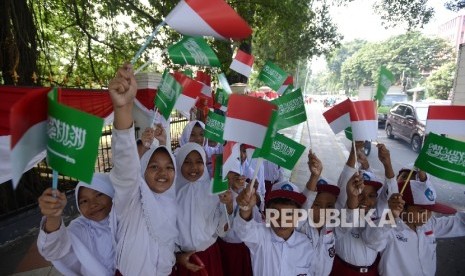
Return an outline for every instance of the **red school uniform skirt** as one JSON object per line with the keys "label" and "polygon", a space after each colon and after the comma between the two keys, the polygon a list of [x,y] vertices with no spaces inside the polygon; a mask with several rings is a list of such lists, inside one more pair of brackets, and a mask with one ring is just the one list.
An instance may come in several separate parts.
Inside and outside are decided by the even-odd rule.
{"label": "red school uniform skirt", "polygon": [[253,276],[250,252],[247,246],[243,243],[230,243],[226,242],[219,238],[218,242],[220,249],[224,276]]}
{"label": "red school uniform skirt", "polygon": [[[220,250],[218,242],[216,242],[210,246],[210,247],[203,251],[195,252],[195,253],[202,261],[205,266],[205,269],[209,276],[224,276],[223,271]],[[178,265],[176,272],[171,275],[184,276],[202,276],[206,274],[203,271],[193,272],[181,265]]]}

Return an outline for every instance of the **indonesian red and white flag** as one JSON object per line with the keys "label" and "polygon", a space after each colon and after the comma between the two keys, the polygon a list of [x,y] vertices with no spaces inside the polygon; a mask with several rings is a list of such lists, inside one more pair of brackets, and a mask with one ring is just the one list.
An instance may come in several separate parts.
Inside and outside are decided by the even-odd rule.
{"label": "indonesian red and white flag", "polygon": [[187,118],[190,118],[190,111],[195,104],[201,92],[203,85],[199,82],[194,80],[179,72],[175,72],[172,74],[176,81],[180,83],[182,87],[182,92],[176,101],[174,108],[176,109]]}
{"label": "indonesian red and white flag", "polygon": [[323,115],[334,133],[337,134],[351,125],[350,118],[350,107],[352,104],[351,99],[347,99],[342,102],[334,106],[325,112],[324,111]]}
{"label": "indonesian red and white flag", "polygon": [[177,5],[166,17],[165,22],[171,27],[182,34],[193,36],[212,36],[219,39],[228,40],[230,39],[239,40],[249,37],[253,31],[245,20],[240,17],[224,0],[182,0]]}
{"label": "indonesian red and white flag", "polygon": [[201,83],[202,83],[203,86],[201,90],[202,94],[207,97],[211,97],[212,95],[211,80],[211,76],[206,73],[202,71],[197,71],[196,75],[195,80]]}
{"label": "indonesian red and white flag", "polygon": [[448,106],[441,106],[431,105],[428,109],[427,121],[426,122],[426,133],[433,132],[437,134],[445,134],[450,135],[465,136],[465,106],[452,105]]}
{"label": "indonesian red and white flag", "polygon": [[282,95],[286,90],[289,86],[293,84],[293,78],[292,76],[288,76],[286,80],[284,82],[282,86],[278,89],[277,93],[280,95]]}
{"label": "indonesian red and white flag", "polygon": [[240,168],[241,167],[237,165],[240,164],[240,144],[232,141],[227,141],[227,142],[223,149],[223,164],[222,171],[223,179],[225,179],[229,171],[233,170],[234,167],[235,169],[234,171]]}
{"label": "indonesian red and white flag", "polygon": [[261,99],[238,94],[231,94],[228,101],[228,107],[226,115],[223,137],[224,140],[233,141],[251,145],[255,147],[261,148],[265,139],[265,137],[272,115],[273,110],[277,110],[277,106],[270,102]]}
{"label": "indonesian red and white flag", "polygon": [[14,189],[18,184],[20,179],[24,171],[28,166],[29,163],[35,163],[45,156],[45,151],[47,143],[47,120],[48,112],[47,95],[50,90],[31,91],[24,96],[16,103],[12,107],[10,112],[11,150],[12,178]]}
{"label": "indonesian red and white flag", "polygon": [[229,68],[249,78],[250,75],[252,71],[252,67],[254,62],[254,56],[251,55],[243,51],[239,50],[238,50]]}
{"label": "indonesian red and white flag", "polygon": [[350,112],[350,117],[352,129],[352,136],[354,141],[375,140],[377,139],[378,125],[377,115],[375,111],[376,109],[376,102],[371,100],[367,100],[363,101],[358,101],[352,102]]}

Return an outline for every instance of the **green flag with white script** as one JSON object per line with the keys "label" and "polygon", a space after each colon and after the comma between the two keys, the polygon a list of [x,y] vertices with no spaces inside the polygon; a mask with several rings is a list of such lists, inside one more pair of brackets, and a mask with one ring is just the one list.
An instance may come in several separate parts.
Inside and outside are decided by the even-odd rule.
{"label": "green flag with white script", "polygon": [[463,142],[448,138],[444,136],[438,135],[430,132],[427,137],[424,145],[415,163],[415,167],[416,167],[435,176],[444,180],[450,181],[462,184],[465,184],[465,142]]}
{"label": "green flag with white script", "polygon": [[225,116],[223,116],[212,111],[209,111],[206,119],[205,128],[205,138],[222,144],[224,143],[223,136],[225,120]]}
{"label": "green flag with white script", "polygon": [[155,105],[160,113],[167,121],[173,109],[177,99],[182,92],[182,87],[166,69],[163,74],[162,79],[158,87],[157,94],[155,100]]}
{"label": "green flag with white script", "polygon": [[[212,180],[212,194],[220,194],[228,190],[229,188],[227,178],[225,181],[223,178],[222,172],[223,160],[222,154],[217,154],[212,156],[212,160],[213,166],[214,176]],[[224,176],[225,179],[227,177],[225,176]]]}
{"label": "green flag with white script", "polygon": [[204,39],[200,37],[191,37],[185,36],[182,40],[173,45],[168,48],[168,52],[169,56],[173,63],[183,65],[187,64],[192,65],[197,65],[215,67],[220,67],[221,65],[216,55],[212,49]]}
{"label": "green flag with white script", "polygon": [[380,73],[378,81],[376,93],[374,97],[374,100],[378,101],[378,106],[382,104],[381,103],[384,97],[392,84],[394,80],[394,76],[393,76],[392,72],[391,72],[383,66],[381,66],[380,71]]}
{"label": "green flag with white script", "polygon": [[283,134],[277,133],[274,138],[264,142],[271,144],[269,153],[262,153],[260,149],[255,149],[253,156],[254,158],[259,157],[263,157],[263,158],[289,170],[292,170],[298,161],[305,150],[305,146],[304,146],[285,136]]}
{"label": "green flag with white script", "polygon": [[221,110],[226,111],[227,109],[229,97],[230,93],[229,95],[225,90],[221,88],[217,88],[215,95],[215,102],[221,105]]}
{"label": "green flag with white script", "polygon": [[277,124],[276,128],[279,130],[301,123],[307,120],[305,106],[302,94],[300,89],[297,89],[295,92],[289,93],[271,101],[278,106],[278,111]]}
{"label": "green flag with white script", "polygon": [[47,157],[47,162],[53,169],[65,175],[75,178],[86,183],[91,183],[92,178],[95,170],[95,164],[98,152],[99,140],[101,136],[104,120],[101,118],[61,104],[57,101],[58,97],[58,92],[55,87],[48,95]]}
{"label": "green flag with white script", "polygon": [[267,61],[259,74],[258,79],[262,81],[275,91],[278,91],[288,76],[288,74],[283,70],[279,67],[270,61]]}

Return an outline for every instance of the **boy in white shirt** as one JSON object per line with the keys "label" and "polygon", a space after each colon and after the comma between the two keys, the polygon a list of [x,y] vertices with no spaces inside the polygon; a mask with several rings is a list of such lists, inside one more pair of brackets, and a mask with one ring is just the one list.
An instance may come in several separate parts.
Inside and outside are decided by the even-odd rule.
{"label": "boy in white shirt", "polygon": [[[436,269],[436,238],[444,238],[465,236],[465,212],[459,212],[454,216],[432,217],[432,212],[444,214],[454,214],[457,210],[436,202],[436,191],[429,181],[422,182],[413,180],[408,183],[403,195],[393,194],[389,200],[389,205],[395,218],[396,227],[387,224],[377,227],[367,227],[363,234],[368,246],[376,250],[383,250],[378,268],[380,275],[435,275]],[[399,181],[399,190],[403,187],[405,181]]]}
{"label": "boy in white shirt", "polygon": [[[270,221],[271,227],[267,227],[264,223],[260,223],[252,219],[253,208],[256,208],[256,201],[255,190],[248,187],[241,192],[237,198],[237,202],[240,207],[240,215],[236,216],[234,226],[236,234],[247,246],[251,252],[253,271],[254,275],[280,276],[301,275],[312,275],[312,270],[311,263],[314,256],[314,250],[308,238],[303,234],[295,230],[297,212],[305,202],[306,198],[298,189],[295,185],[289,182],[282,182],[274,185],[272,190],[267,196],[265,200],[266,208],[274,212],[273,217],[268,210],[267,221]],[[273,222],[273,218],[276,218],[276,213],[279,213],[279,217]]]}

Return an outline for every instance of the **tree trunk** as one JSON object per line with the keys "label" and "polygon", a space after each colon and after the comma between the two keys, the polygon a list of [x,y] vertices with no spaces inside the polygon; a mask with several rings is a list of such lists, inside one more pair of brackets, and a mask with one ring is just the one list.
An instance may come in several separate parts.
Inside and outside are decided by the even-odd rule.
{"label": "tree trunk", "polygon": [[26,0],[5,0],[0,2],[0,67],[4,84],[30,85],[34,85],[33,74],[40,75],[37,69],[37,60],[38,56],[37,43],[37,32],[31,11]]}

